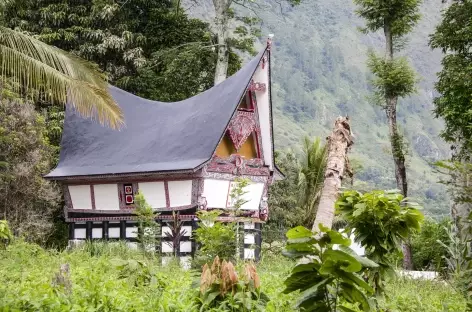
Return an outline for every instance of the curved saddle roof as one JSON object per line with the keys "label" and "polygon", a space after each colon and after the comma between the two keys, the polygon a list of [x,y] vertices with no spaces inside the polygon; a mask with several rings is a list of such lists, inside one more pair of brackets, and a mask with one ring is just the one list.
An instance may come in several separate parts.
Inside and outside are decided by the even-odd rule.
{"label": "curved saddle roof", "polygon": [[125,122],[123,129],[115,130],[105,127],[92,120],[81,117],[71,106],[67,105],[61,144],[60,158],[57,167],[44,177],[54,179],[77,176],[104,175],[116,174],[190,170],[196,170],[211,158],[257,67],[266,50],[264,49],[238,72],[221,83],[202,93],[180,102],[169,103],[147,100],[112,86],[110,92],[123,111]]}

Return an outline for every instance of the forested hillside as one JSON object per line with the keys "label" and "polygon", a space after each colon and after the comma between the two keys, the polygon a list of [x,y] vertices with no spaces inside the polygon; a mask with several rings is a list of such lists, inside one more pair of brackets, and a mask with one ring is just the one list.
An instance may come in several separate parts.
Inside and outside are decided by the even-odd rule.
{"label": "forested hillside", "polygon": [[[273,66],[273,102],[275,106],[275,142],[278,149],[297,148],[304,134],[324,137],[328,134],[334,120],[339,115],[350,115],[356,142],[350,157],[363,167],[358,170],[355,184],[360,188],[394,188],[395,180],[385,113],[369,99],[370,91],[369,80],[371,76],[366,66],[368,49],[383,50],[382,34],[364,35],[358,30],[364,23],[355,13],[355,6],[351,1],[339,0],[311,0],[294,7],[269,1],[259,2],[253,11],[242,9],[246,15],[259,16],[263,34],[274,33]],[[445,188],[437,182],[438,178],[430,162],[448,157],[448,147],[438,135],[442,128],[442,122],[433,116],[434,81],[440,68],[441,51],[431,51],[428,46],[429,36],[440,19],[440,12],[445,5],[436,0],[425,0],[422,6],[422,19],[406,43],[402,53],[406,54],[417,71],[419,81],[416,95],[400,101],[398,116],[399,125],[408,142],[407,166],[411,195],[423,204],[427,213],[440,215],[448,213]],[[206,3],[199,5],[188,4],[193,15],[211,19],[212,6]]]}

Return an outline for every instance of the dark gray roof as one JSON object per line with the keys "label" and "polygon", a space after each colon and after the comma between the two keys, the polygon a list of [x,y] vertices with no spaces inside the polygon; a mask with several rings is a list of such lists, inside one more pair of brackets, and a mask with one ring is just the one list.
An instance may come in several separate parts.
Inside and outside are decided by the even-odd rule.
{"label": "dark gray roof", "polygon": [[167,103],[148,100],[136,96],[115,87],[110,87],[110,92],[123,111],[126,126],[118,131],[107,128],[90,119],[83,118],[75,112],[71,105],[67,105],[61,147],[59,165],[45,178],[58,179],[62,177],[169,171],[194,170],[210,159],[252,77],[266,49],[264,49],[238,72],[221,83],[208,90],[189,99],[173,103]]}

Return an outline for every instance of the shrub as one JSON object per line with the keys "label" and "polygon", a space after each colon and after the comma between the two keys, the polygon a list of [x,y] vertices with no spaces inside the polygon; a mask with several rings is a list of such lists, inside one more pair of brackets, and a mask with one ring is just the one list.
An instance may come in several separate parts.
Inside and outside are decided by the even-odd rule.
{"label": "shrub", "polygon": [[250,263],[245,264],[244,269],[243,278],[239,278],[235,268],[231,262],[222,261],[217,256],[210,267],[207,263],[204,265],[200,281],[200,289],[197,301],[201,311],[213,308],[217,308],[224,311],[263,311],[269,299],[260,289],[260,280],[254,264]]}
{"label": "shrub", "polygon": [[306,311],[327,311],[331,312],[344,311],[351,311],[352,306],[358,306],[364,311],[372,311],[371,304],[366,294],[373,294],[373,288],[367,284],[359,273],[365,268],[374,268],[378,265],[366,258],[360,257],[350,247],[351,241],[335,231],[330,230],[320,225],[321,232],[316,234],[301,226],[292,229],[287,232],[288,241],[284,254],[290,257],[306,257],[306,260],[296,266],[289,277],[285,281],[286,288],[283,293],[290,293],[298,290],[301,292],[295,306]]}
{"label": "shrub", "polygon": [[235,229],[237,225],[234,223],[225,223],[219,222],[209,223],[201,222],[199,228],[194,231],[196,241],[201,245],[197,252],[194,261],[194,266],[199,267],[205,263],[210,262],[218,256],[220,259],[231,260],[235,259],[236,247],[236,233]]}
{"label": "shrub", "polygon": [[140,192],[138,192],[135,197],[135,204],[136,208],[134,212],[137,217],[138,225],[138,240],[140,244],[142,249],[146,251],[154,251],[156,245],[158,241],[158,237],[161,233],[161,229],[159,225],[155,221],[156,216],[158,215],[146,201],[144,195]]}
{"label": "shrub", "polygon": [[8,245],[12,238],[13,237],[7,222],[6,220],[0,220],[0,249],[5,249],[7,245]]}
{"label": "shrub", "polygon": [[407,239],[414,233],[420,230],[420,225],[423,219],[422,215],[417,204],[409,202],[400,194],[394,191],[373,191],[365,194],[355,191],[344,191],[336,203],[337,212],[341,215],[342,219],[347,222],[346,231],[355,235],[356,242],[360,243],[365,249],[366,256],[380,265],[376,268],[368,270],[369,278],[373,283],[378,295],[383,291],[384,281],[387,276],[393,274],[393,270],[395,266],[395,260],[402,255],[401,246],[401,242]]}
{"label": "shrub", "polygon": [[14,232],[16,236],[21,236],[30,241],[45,243],[53,229],[53,216],[58,212],[59,192],[54,184],[40,177],[50,170],[54,152],[53,147],[48,143],[46,125],[43,117],[38,114],[31,103],[23,103],[18,100],[1,99],[0,104],[0,201],[5,204],[0,205],[0,215],[8,221],[10,227]]}
{"label": "shrub", "polygon": [[440,241],[448,245],[450,240],[445,227],[449,226],[450,222],[448,219],[444,219],[439,222],[432,219],[426,219],[422,225],[420,232],[412,235],[410,242],[414,268],[416,270],[432,270],[440,272],[444,270],[446,266],[445,257],[447,252],[445,247],[437,241]]}

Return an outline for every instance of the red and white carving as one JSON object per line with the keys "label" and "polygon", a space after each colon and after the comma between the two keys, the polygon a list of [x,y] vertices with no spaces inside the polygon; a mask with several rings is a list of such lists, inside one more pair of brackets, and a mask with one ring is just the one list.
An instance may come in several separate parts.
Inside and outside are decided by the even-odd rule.
{"label": "red and white carving", "polygon": [[251,81],[251,82],[248,88],[249,91],[259,91],[263,92],[266,91],[266,84],[264,83],[257,82]]}
{"label": "red and white carving", "polygon": [[266,176],[270,176],[270,172],[268,168],[264,167],[264,163],[262,159],[256,158],[247,160],[236,154],[234,154],[229,157],[225,159],[215,156],[213,158],[211,162],[207,165],[206,170],[210,172],[228,173],[236,175]]}
{"label": "red and white carving", "polygon": [[229,134],[234,145],[236,150],[238,151],[246,140],[252,133],[256,127],[256,123],[254,119],[254,113],[245,111],[239,111],[235,117],[231,122],[228,128]]}
{"label": "red and white carving", "polygon": [[125,195],[125,200],[126,204],[133,204],[134,202],[134,200],[133,195]]}

